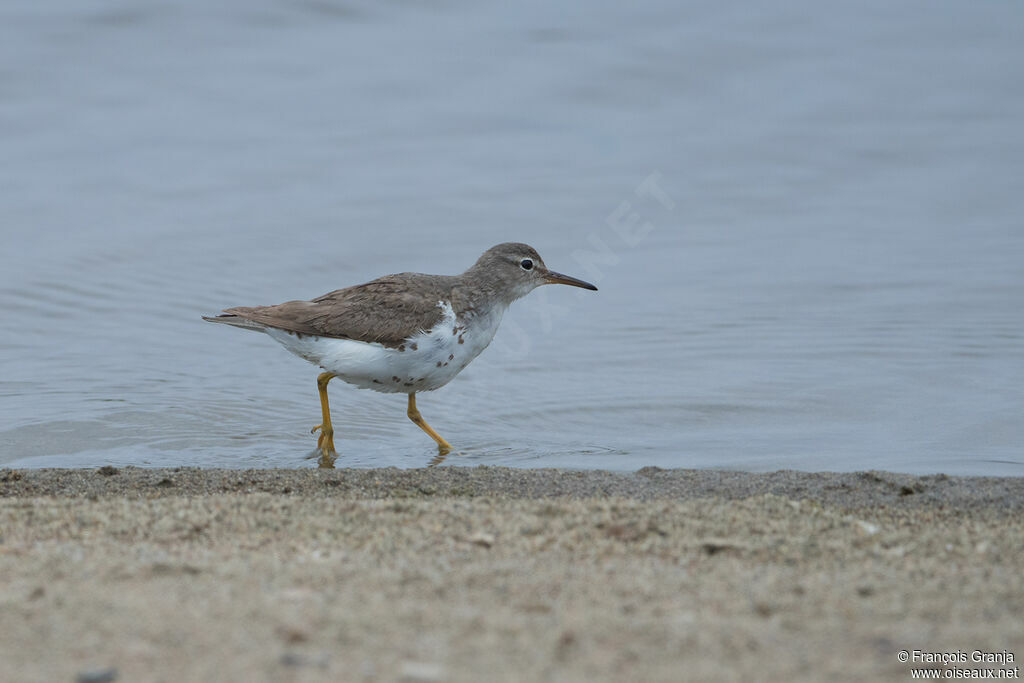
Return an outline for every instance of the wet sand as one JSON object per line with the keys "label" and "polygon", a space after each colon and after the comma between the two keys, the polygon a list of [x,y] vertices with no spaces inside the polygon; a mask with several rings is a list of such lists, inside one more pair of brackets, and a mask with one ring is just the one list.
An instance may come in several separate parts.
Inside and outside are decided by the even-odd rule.
{"label": "wet sand", "polygon": [[438,468],[423,470],[103,470],[0,470],[0,663],[6,680],[73,680],[80,675],[118,674],[118,680],[405,680],[409,681],[632,680],[909,680],[909,666],[897,660],[899,650],[1012,652],[1024,657],[1024,478],[919,477],[879,472],[844,474],[783,472],[760,474],[647,469],[632,474],[493,468]]}

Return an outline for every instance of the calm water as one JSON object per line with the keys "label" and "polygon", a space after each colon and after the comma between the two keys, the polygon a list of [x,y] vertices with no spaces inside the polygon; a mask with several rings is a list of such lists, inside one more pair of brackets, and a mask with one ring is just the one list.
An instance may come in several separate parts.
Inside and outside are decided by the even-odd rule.
{"label": "calm water", "polygon": [[[463,453],[449,464],[634,469],[645,466],[1024,474],[1024,5],[1007,2],[872,2],[826,7],[809,0],[735,9],[715,2],[580,3],[569,9],[551,4],[320,2],[150,3],[5,0],[0,15],[0,464],[24,467],[123,465],[310,468],[318,410],[314,369],[261,335],[205,324],[198,316],[231,306],[305,298],[396,271],[459,273],[491,244],[511,240],[533,243],[553,268],[597,282],[600,293],[545,287],[512,307],[493,345],[448,387],[419,398],[422,414]],[[405,418],[404,399],[338,385],[331,385],[339,449],[350,466],[423,466],[435,452],[431,441]]]}

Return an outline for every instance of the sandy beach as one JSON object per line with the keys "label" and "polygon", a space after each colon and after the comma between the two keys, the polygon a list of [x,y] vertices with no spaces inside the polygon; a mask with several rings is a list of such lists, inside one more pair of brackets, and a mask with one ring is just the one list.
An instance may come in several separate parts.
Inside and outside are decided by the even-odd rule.
{"label": "sandy beach", "polygon": [[0,657],[4,681],[318,681],[446,681],[909,680],[911,665],[898,661],[900,650],[1010,652],[1018,661],[984,666],[1012,670],[1024,654],[1024,479],[901,475],[881,472],[841,474],[784,472],[761,474],[647,468],[634,473],[451,467],[420,470],[202,470],[198,469],[0,470]]}

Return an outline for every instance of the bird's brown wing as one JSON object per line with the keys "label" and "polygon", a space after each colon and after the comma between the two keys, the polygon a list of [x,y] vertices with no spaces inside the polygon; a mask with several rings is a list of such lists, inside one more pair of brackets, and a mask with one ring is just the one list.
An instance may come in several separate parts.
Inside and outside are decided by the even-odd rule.
{"label": "bird's brown wing", "polygon": [[303,334],[381,343],[395,348],[421,330],[429,330],[444,317],[439,301],[451,302],[452,293],[451,278],[408,273],[382,277],[364,284],[333,291],[310,301],[291,301],[271,306],[226,308],[224,314],[267,326]]}

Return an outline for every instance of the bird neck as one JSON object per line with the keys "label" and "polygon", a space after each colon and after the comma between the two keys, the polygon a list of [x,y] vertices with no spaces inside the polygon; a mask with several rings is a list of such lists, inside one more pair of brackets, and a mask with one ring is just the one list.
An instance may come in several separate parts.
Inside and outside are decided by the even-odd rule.
{"label": "bird neck", "polygon": [[503,311],[515,300],[524,294],[516,291],[509,287],[507,283],[486,269],[474,267],[468,270],[457,278],[454,288],[456,296],[462,305],[463,310],[470,310],[480,314],[486,314],[497,309]]}

